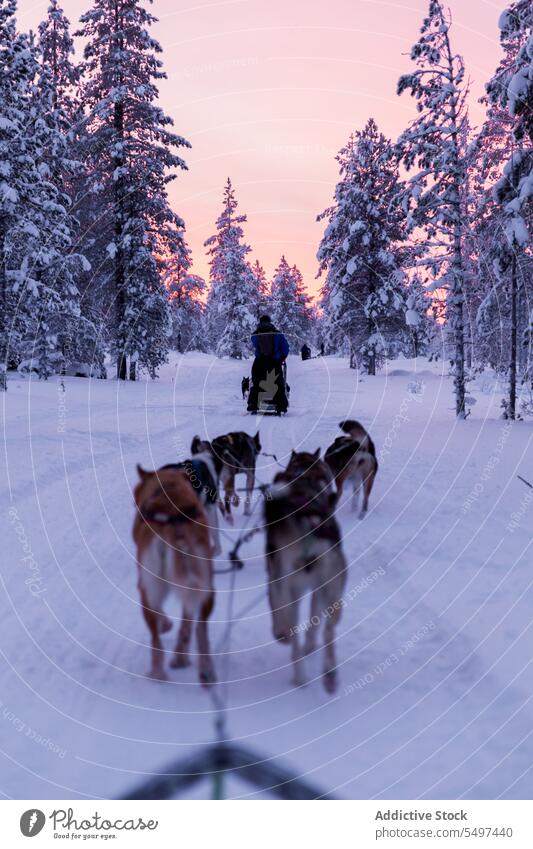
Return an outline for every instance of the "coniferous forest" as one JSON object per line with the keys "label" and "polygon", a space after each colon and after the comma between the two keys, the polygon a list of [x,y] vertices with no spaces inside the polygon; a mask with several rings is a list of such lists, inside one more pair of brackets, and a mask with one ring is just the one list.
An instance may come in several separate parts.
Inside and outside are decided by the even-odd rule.
{"label": "coniferous forest", "polygon": [[187,208],[172,208],[167,187],[187,166],[187,127],[178,126],[158,105],[158,84],[165,76],[163,49],[150,33],[154,18],[146,0],[95,0],[76,25],[69,21],[58,0],[52,0],[36,33],[19,30],[16,0],[0,0],[1,121],[0,126],[0,386],[6,390],[8,370],[33,371],[44,380],[57,373],[135,380],[142,371],[154,378],[171,351],[204,350],[235,359],[250,356],[249,337],[263,312],[284,328],[294,351],[305,342],[348,358],[350,366],[371,375],[396,356],[442,358],[450,362],[457,417],[468,416],[468,380],[490,367],[507,382],[502,414],[510,418],[533,412],[531,403],[520,397],[520,387],[531,387],[533,322],[531,237],[533,220],[533,9],[529,0],[513,2],[500,18],[501,61],[484,88],[485,122],[477,128],[470,123],[468,68],[455,49],[453,20],[441,0],[431,0],[410,53],[412,69],[398,80],[397,97],[412,98],[415,117],[396,139],[386,138],[373,118],[354,129],[337,155],[338,177],[330,206],[317,214],[325,229],[316,253],[320,296],[313,298],[299,268],[284,253],[270,280],[247,242],[247,214],[239,207],[238,188],[222,174],[220,213],[205,241],[210,279],[194,274],[194,258],[187,241]]}

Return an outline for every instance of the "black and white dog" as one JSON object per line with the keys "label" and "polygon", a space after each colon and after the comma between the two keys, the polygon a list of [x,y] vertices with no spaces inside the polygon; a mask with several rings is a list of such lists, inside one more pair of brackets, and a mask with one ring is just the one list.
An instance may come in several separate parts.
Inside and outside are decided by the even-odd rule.
{"label": "black and white dog", "polygon": [[241,383],[241,388],[243,400],[244,400],[248,397],[250,390],[250,377],[243,377]]}
{"label": "black and white dog", "polygon": [[240,499],[235,490],[235,478],[237,474],[245,474],[246,481],[245,515],[250,515],[252,496],[255,484],[255,473],[257,457],[261,451],[259,432],[252,436],[244,432],[233,432],[216,437],[210,444],[199,440],[199,444],[205,449],[207,445],[217,469],[220,468],[219,479],[224,489],[224,498],[221,507],[226,519],[231,522],[231,505],[238,506]]}

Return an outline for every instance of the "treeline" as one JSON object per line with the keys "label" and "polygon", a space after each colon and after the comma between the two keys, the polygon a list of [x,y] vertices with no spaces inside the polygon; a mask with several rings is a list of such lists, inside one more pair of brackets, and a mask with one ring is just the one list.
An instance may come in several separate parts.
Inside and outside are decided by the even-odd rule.
{"label": "treeline", "polygon": [[[165,77],[159,44],[149,34],[155,19],[138,0],[94,0],[75,34],[57,0],[52,0],[37,34],[20,32],[15,22],[16,0],[0,0],[0,388],[6,388],[6,368],[33,370],[43,379],[55,373],[105,374],[104,359],[111,357],[119,379],[136,379],[140,368],[154,377],[170,348],[215,351],[219,356],[241,357],[250,354],[249,337],[261,312],[268,312],[287,334],[294,350],[305,342],[324,342],[329,351],[349,356],[351,365],[373,374],[385,360],[401,354],[448,357],[454,377],[457,416],[467,416],[467,380],[488,365],[509,380],[504,415],[516,417],[520,385],[530,385],[533,324],[531,230],[533,223],[533,8],[529,0],[515,1],[499,19],[503,57],[485,91],[486,119],[482,128],[471,128],[468,111],[468,86],[463,58],[453,51],[451,18],[440,0],[432,0],[411,54],[413,70],[399,79],[398,94],[410,93],[416,104],[416,117],[396,141],[385,138],[373,119],[352,135],[337,156],[340,174],[332,205],[319,216],[326,226],[317,256],[322,286],[319,304],[312,304],[298,269],[283,256],[270,282],[259,262],[252,263],[232,183],[227,181],[214,234],[205,243],[210,265],[209,282],[195,274],[183,219],[169,206],[168,185],[187,164],[180,154],[190,146],[158,104],[158,82]],[[79,61],[75,58],[74,37],[85,45]]]}
{"label": "treeline", "polygon": [[[372,118],[362,130],[353,134],[338,155],[340,174],[332,207],[318,217],[328,223],[318,252],[319,274],[324,276],[321,300],[329,349],[348,353],[353,361],[372,375],[381,362],[411,348],[412,352],[445,355],[450,361],[454,378],[457,416],[467,416],[467,380],[489,365],[508,380],[508,393],[502,404],[505,417],[516,418],[518,385],[532,385],[533,292],[531,238],[533,214],[533,8],[530,0],[518,0],[503,13],[499,21],[503,58],[485,89],[486,120],[479,130],[471,128],[468,111],[468,86],[463,58],[453,51],[450,14],[439,0],[431,0],[418,40],[410,52],[414,70],[399,79],[397,94],[409,93],[416,102],[417,117],[395,142],[385,138]],[[533,412],[531,392],[524,395],[521,412]]]}

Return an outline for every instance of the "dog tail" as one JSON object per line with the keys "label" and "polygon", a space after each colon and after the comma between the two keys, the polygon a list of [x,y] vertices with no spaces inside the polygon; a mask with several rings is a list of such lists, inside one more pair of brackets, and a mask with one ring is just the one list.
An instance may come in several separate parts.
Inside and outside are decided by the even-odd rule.
{"label": "dog tail", "polygon": [[362,425],[358,422],[354,420],[344,420],[339,423],[339,428],[345,433],[352,435],[354,431],[363,430]]}
{"label": "dog tail", "polygon": [[195,435],[192,440],[191,445],[191,455],[195,455],[202,452],[202,444],[201,446],[202,441],[198,435]]}
{"label": "dog tail", "polygon": [[357,421],[353,420],[344,420],[339,423],[340,429],[351,437],[359,442],[362,448],[366,448],[369,443],[369,438],[365,428]]}

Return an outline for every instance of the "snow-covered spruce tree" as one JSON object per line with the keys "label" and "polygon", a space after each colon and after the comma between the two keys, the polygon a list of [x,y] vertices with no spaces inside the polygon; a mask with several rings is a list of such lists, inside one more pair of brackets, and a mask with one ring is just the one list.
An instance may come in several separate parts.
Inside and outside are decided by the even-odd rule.
{"label": "snow-covered spruce tree", "polygon": [[422,228],[426,235],[426,257],[435,277],[440,277],[439,286],[447,288],[447,324],[454,344],[453,366],[457,417],[466,417],[465,401],[466,387],[464,325],[464,310],[465,266],[463,256],[463,243],[468,224],[463,217],[461,194],[467,168],[465,151],[461,145],[467,114],[464,63],[462,57],[453,52],[450,39],[451,18],[439,0],[430,0],[428,13],[422,24],[420,38],[411,50],[411,56],[417,67],[413,72],[402,76],[398,84],[398,95],[408,90],[416,101],[418,116],[398,140],[398,151],[407,170],[419,169],[409,182],[403,197],[403,205],[412,229]]}
{"label": "snow-covered spruce tree", "polygon": [[426,288],[419,274],[415,274],[406,283],[406,295],[405,299],[406,311],[406,319],[408,344],[405,349],[405,355],[411,357],[426,356],[430,350],[431,345],[435,332],[435,323],[429,312],[431,304]]}
{"label": "snow-covered spruce tree", "polygon": [[205,242],[210,260],[210,287],[207,304],[206,326],[209,344],[219,357],[227,356],[238,359],[248,356],[250,350],[250,338],[257,321],[256,309],[258,301],[256,280],[246,258],[251,249],[243,240],[244,235],[242,226],[247,220],[246,215],[237,214],[238,203],[229,177],[223,191],[223,209],[216,223],[216,233]]}
{"label": "snow-covered spruce tree", "polygon": [[51,158],[61,158],[64,151],[64,139],[59,129],[52,103],[53,90],[49,73],[42,72],[38,62],[35,44],[25,35],[17,32],[15,18],[16,4],[7,0],[0,2],[0,98],[2,105],[2,118],[0,125],[0,309],[0,387],[6,388],[5,365],[19,365],[24,357],[35,357],[40,377],[46,377],[56,369],[60,356],[58,349],[58,331],[76,311],[75,293],[68,289],[68,257],[71,246],[71,224],[64,198],[54,181],[50,164]]}
{"label": "snow-covered spruce tree", "polygon": [[275,325],[283,331],[293,352],[299,351],[304,343],[311,341],[313,318],[313,314],[310,299],[303,282],[303,277],[296,265],[290,266],[283,255],[275,271],[271,286],[271,294],[269,307],[271,316]]}
{"label": "snow-covered spruce tree", "polygon": [[165,283],[169,293],[172,328],[171,346],[180,353],[193,349],[204,349],[203,338],[203,305],[200,299],[207,289],[206,284],[202,277],[191,273],[192,260],[190,248],[184,238],[178,252],[167,264]]}
{"label": "snow-covered spruce tree", "polygon": [[62,111],[58,103],[53,77],[48,66],[38,60],[38,53],[32,49],[28,64],[32,63],[34,76],[30,87],[29,118],[26,129],[40,179],[36,192],[29,200],[24,209],[27,224],[20,249],[25,258],[19,280],[34,330],[26,338],[26,353],[40,377],[46,378],[63,366],[71,355],[72,341],[77,334],[80,321],[80,297],[76,282],[81,270],[86,267],[86,261],[74,248],[77,223],[71,212],[71,201],[64,187],[64,177],[72,167],[67,139],[61,128],[64,124]]}
{"label": "snow-covered spruce tree", "polygon": [[167,184],[176,177],[168,169],[186,168],[185,161],[173,151],[190,143],[168,130],[173,122],[157,105],[157,81],[165,77],[159,57],[162,48],[148,33],[155,19],[138,0],[94,0],[93,8],[82,16],[79,35],[86,40],[80,98],[86,107],[88,191],[100,200],[99,229],[109,234],[108,260],[111,265],[115,319],[111,328],[112,345],[116,357],[118,378],[127,379],[127,357],[130,361],[130,378],[135,379],[137,363],[154,376],[159,365],[166,359],[171,331],[167,295],[163,282],[165,258],[175,255],[177,243],[183,238],[183,221],[169,207]]}
{"label": "snow-covered spruce tree", "polygon": [[79,68],[73,60],[74,52],[74,43],[70,31],[70,22],[59,4],[58,0],[50,0],[46,17],[40,24],[38,30],[38,45],[43,63],[50,73],[53,87],[54,97],[53,107],[58,110],[62,123],[60,129],[67,134],[75,129],[74,125],[80,116],[80,104],[76,95],[76,89],[79,78]]}
{"label": "snow-covered spruce tree", "polygon": [[255,281],[255,287],[257,294],[257,307],[256,311],[258,315],[269,312],[270,306],[270,289],[264,268],[257,259],[252,266],[252,271]]}
{"label": "snow-covered spruce tree", "polygon": [[374,120],[370,119],[364,129],[354,134],[337,156],[341,178],[336,187],[334,204],[317,218],[328,221],[318,252],[319,275],[326,272],[326,279],[322,292],[322,306],[329,328],[328,348],[347,348],[352,368],[360,360],[369,374],[375,374],[377,366],[387,357],[394,357],[402,347],[406,337],[404,275],[402,270],[408,255],[403,213],[400,207],[391,203],[401,185],[390,142],[379,130]]}
{"label": "snow-covered spruce tree", "polygon": [[[516,413],[519,359],[526,362],[526,374],[531,367],[531,323],[527,316],[528,308],[524,309],[531,296],[530,274],[524,271],[530,263],[527,247],[530,242],[530,229],[533,207],[533,9],[530,2],[517,0],[500,17],[501,40],[504,56],[494,76],[487,86],[488,94],[493,104],[507,111],[510,122],[507,139],[508,159],[503,170],[503,175],[494,187],[493,198],[500,212],[495,214],[503,234],[496,246],[494,267],[498,280],[507,285],[509,313],[509,393],[503,404],[506,415],[514,420]],[[495,307],[489,302],[480,317],[486,323]]]}
{"label": "snow-covered spruce tree", "polygon": [[12,258],[10,233],[20,218],[20,202],[32,188],[31,181],[34,164],[32,157],[24,148],[25,133],[24,120],[27,113],[27,92],[29,83],[26,62],[29,46],[26,38],[18,33],[15,17],[16,9],[16,0],[0,0],[0,98],[2,113],[0,124],[0,154],[1,166],[0,189],[0,392],[7,389],[6,368],[17,362],[19,355],[14,324],[17,313],[17,302],[9,272]]}

